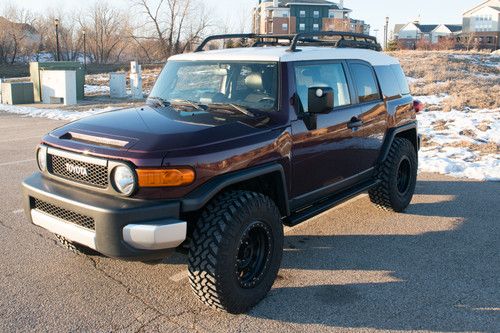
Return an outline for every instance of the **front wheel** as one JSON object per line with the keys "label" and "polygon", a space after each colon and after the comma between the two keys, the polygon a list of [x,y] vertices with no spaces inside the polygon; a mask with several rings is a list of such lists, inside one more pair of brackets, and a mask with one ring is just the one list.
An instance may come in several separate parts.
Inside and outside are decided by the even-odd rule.
{"label": "front wheel", "polygon": [[263,299],[271,288],[276,278],[280,266],[283,249],[283,228],[279,210],[271,199],[262,194],[244,191],[235,191],[222,194],[207,206],[193,231],[192,242],[189,255],[189,274],[191,286],[193,291],[203,303],[213,308],[236,314],[246,312]]}
{"label": "front wheel", "polygon": [[378,167],[377,174],[379,185],[369,191],[370,200],[380,208],[397,212],[401,212],[405,210],[411,201],[414,193],[417,179],[418,160],[415,148],[409,140],[402,138],[396,138],[393,142],[386,160]]}

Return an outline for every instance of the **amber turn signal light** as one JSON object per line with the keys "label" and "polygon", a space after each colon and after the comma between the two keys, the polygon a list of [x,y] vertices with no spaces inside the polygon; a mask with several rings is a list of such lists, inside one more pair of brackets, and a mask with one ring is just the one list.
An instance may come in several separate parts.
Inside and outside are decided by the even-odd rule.
{"label": "amber turn signal light", "polygon": [[138,169],[137,171],[139,187],[170,187],[183,186],[188,185],[193,183],[195,179],[195,173],[192,169],[186,168],[178,168],[174,169]]}

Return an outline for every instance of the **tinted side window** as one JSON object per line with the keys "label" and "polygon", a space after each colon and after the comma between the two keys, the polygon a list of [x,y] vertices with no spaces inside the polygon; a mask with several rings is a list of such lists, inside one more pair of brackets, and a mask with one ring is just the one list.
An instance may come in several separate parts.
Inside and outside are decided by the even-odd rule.
{"label": "tinted side window", "polygon": [[396,77],[398,81],[400,88],[401,93],[404,95],[410,94],[410,91],[407,79],[400,65],[392,65],[390,66]]}
{"label": "tinted side window", "polygon": [[390,66],[380,66],[378,67],[374,67],[383,93],[387,97],[392,97],[400,95],[400,87],[397,79],[394,72]]}
{"label": "tinted side window", "polygon": [[295,65],[295,73],[297,92],[298,97],[299,97],[303,112],[308,112],[308,89],[312,87],[331,87],[334,91],[334,106],[337,107],[351,104],[351,99],[344,69],[342,64],[336,64],[301,65]]}
{"label": "tinted side window", "polygon": [[373,71],[371,67],[363,64],[351,64],[350,66],[352,75],[353,75],[355,83],[359,98],[359,102],[362,103],[373,101],[381,99],[380,93],[378,87],[377,82],[374,76]]}

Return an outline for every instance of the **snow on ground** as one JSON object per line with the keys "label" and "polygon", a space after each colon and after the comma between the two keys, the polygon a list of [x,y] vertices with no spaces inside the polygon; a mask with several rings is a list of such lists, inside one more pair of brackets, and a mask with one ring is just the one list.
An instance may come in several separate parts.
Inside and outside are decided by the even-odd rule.
{"label": "snow on ground", "polygon": [[118,108],[109,107],[101,109],[93,109],[86,111],[82,112],[72,111],[53,109],[45,109],[32,107],[20,106],[14,106],[10,105],[0,104],[0,111],[4,111],[10,113],[24,115],[28,117],[34,117],[47,118],[55,120],[74,121],[90,116],[104,112],[116,110]]}
{"label": "snow on ground", "polygon": [[[418,115],[419,125],[419,131],[424,137],[425,143],[420,151],[419,158],[420,172],[434,172],[461,178],[492,181],[500,181],[500,154],[498,150],[500,143],[500,109],[494,110],[468,110],[460,111],[454,110],[450,112],[437,111],[423,112]],[[439,105],[445,97],[441,96],[421,96],[416,98],[428,104]]]}
{"label": "snow on ground", "polygon": [[448,96],[447,94],[439,94],[439,95],[419,96],[415,96],[414,99],[418,100],[426,105],[438,105],[442,103]]}
{"label": "snow on ground", "polygon": [[109,86],[101,85],[85,85],[84,87],[85,95],[106,95],[110,93],[110,88]]}

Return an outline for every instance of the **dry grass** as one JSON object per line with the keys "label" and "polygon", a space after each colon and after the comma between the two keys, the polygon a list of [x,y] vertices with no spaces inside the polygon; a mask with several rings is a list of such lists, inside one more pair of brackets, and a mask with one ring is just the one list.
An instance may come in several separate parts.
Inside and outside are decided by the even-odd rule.
{"label": "dry grass", "polygon": [[466,108],[477,109],[493,109],[500,108],[500,57],[493,57],[486,53],[445,52],[405,51],[391,53],[399,59],[407,76],[418,80],[411,83],[412,94],[416,96],[446,94],[450,96],[442,102],[441,108],[446,111],[453,109],[462,110]]}

